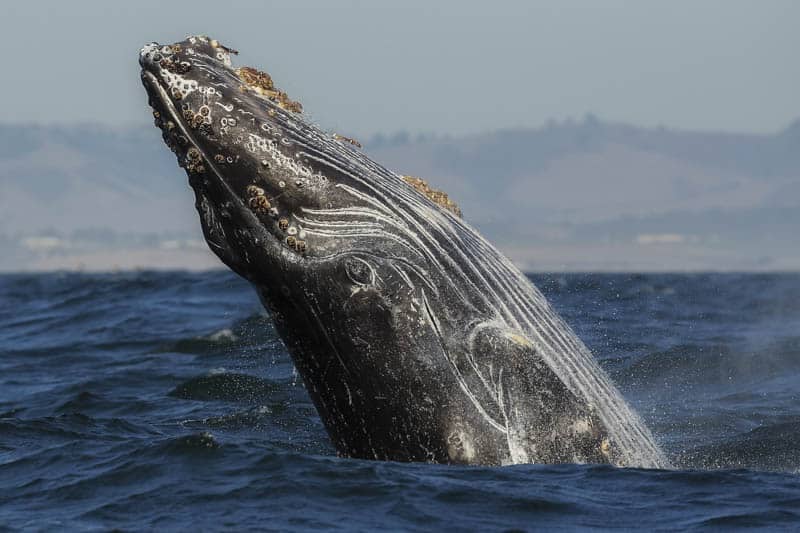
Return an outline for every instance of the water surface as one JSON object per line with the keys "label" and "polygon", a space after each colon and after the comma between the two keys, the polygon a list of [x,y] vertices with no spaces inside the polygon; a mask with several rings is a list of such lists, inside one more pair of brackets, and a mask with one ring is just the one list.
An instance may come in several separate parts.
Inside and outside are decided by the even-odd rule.
{"label": "water surface", "polygon": [[380,526],[398,529],[532,529],[575,526],[676,529],[763,526],[792,529],[800,525],[800,274],[591,275],[535,275],[534,281],[581,336],[658,437],[677,470],[655,471],[592,466],[457,467],[338,459],[278,337],[251,288],[228,271],[204,273],[37,274],[0,276],[0,530],[35,529],[285,529],[318,528],[370,530]]}

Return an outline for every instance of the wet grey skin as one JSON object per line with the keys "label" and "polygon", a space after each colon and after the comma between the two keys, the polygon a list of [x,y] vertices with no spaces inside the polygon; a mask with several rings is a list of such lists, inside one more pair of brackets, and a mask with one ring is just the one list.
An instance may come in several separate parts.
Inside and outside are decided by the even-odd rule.
{"label": "wet grey skin", "polygon": [[285,343],[340,456],[384,460],[497,465],[520,463],[599,463],[654,468],[669,466],[651,434],[623,399],[583,343],[561,319],[531,282],[507,259],[438,198],[370,159],[346,139],[319,129],[300,112],[300,106],[273,88],[268,76],[253,69],[233,69],[230,58],[232,51],[213,40],[200,35],[172,45],[147,44],[140,53],[141,76],[159,129],[189,176],[206,241],[223,263],[253,284]]}

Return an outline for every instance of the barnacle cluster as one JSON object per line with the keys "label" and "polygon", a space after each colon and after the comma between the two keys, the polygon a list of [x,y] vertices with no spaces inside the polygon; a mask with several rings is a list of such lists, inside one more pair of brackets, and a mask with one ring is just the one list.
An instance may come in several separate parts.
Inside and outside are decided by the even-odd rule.
{"label": "barnacle cluster", "polygon": [[255,185],[249,185],[246,190],[248,201],[248,205],[256,214],[263,215],[268,215],[272,206],[266,195],[264,189]]}
{"label": "barnacle cluster", "polygon": [[196,114],[188,104],[182,104],[182,116],[186,124],[193,129],[203,129],[206,134],[212,124],[212,120],[210,116],[210,109],[208,105],[201,105]]}
{"label": "barnacle cluster", "polygon": [[435,203],[459,217],[463,216],[461,210],[456,203],[451,200],[445,192],[431,188],[424,180],[418,177],[402,175],[403,180],[419,192]]}
{"label": "barnacle cluster", "polygon": [[204,161],[200,152],[196,147],[192,146],[186,151],[186,156],[183,165],[187,172],[191,174],[200,174],[206,171],[203,161]]}
{"label": "barnacle cluster", "polygon": [[265,97],[276,104],[283,109],[292,112],[298,113],[302,112],[302,105],[298,102],[290,99],[286,93],[276,88],[269,74],[258,70],[253,67],[238,67],[235,72],[244,83],[246,87],[260,95]]}
{"label": "barnacle cluster", "polygon": [[[257,185],[253,184],[247,186],[246,191],[247,203],[249,207],[253,212],[262,217],[268,215],[274,219],[278,217],[278,210],[274,207],[266,196],[265,190]],[[306,252],[307,248],[307,244],[305,240],[305,232],[290,223],[289,219],[282,217],[276,221],[277,230],[286,235],[284,240],[285,244],[296,251],[302,254]]]}
{"label": "barnacle cluster", "polygon": [[355,139],[344,136],[334,132],[333,137],[334,139],[341,142],[345,142],[350,144],[359,148],[363,148],[362,147],[361,143],[356,140]]}

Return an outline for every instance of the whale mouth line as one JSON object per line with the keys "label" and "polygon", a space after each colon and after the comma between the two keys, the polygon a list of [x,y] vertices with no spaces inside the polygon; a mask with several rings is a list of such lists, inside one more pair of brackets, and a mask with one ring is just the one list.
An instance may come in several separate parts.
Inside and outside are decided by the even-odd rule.
{"label": "whale mouth line", "polygon": [[[187,139],[189,144],[200,152],[205,162],[221,182],[227,187],[227,184],[220,174],[218,169],[214,166],[212,161],[207,156],[194,136],[186,126],[166,91],[159,82],[155,74],[145,69],[142,69],[142,77],[146,80],[147,84],[157,92],[161,103],[168,112],[180,131]],[[237,196],[228,188],[232,196]]]}

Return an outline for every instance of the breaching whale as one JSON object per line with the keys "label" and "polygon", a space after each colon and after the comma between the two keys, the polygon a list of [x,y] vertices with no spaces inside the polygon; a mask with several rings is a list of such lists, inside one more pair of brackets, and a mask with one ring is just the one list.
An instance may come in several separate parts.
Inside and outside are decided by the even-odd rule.
{"label": "breaching whale", "polygon": [[355,141],[319,129],[306,118],[300,105],[277,88],[268,74],[249,67],[233,68],[232,49],[202,35],[170,45],[148,44],[140,52],[141,75],[157,127],[187,173],[207,244],[225,265],[252,283],[273,319],[340,456],[386,460],[498,465],[521,463],[601,462],[624,466],[660,468],[669,465],[647,428],[630,408],[589,351],[552,308],[535,286],[508,260],[463,219],[452,200],[423,181],[388,170],[362,152]]}

